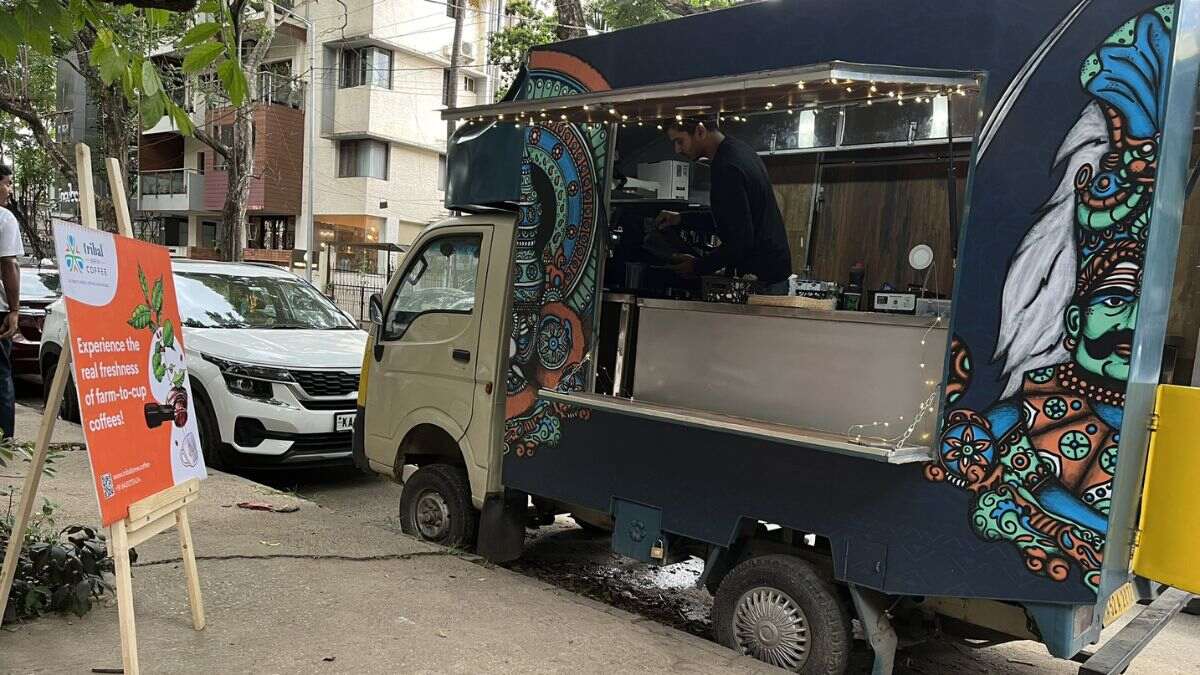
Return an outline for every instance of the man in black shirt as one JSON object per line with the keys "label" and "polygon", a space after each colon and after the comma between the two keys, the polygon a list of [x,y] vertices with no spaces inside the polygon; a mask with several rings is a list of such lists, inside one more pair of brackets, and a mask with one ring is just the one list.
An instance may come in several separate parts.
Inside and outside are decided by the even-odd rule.
{"label": "man in black shirt", "polygon": [[[711,161],[711,216],[722,245],[704,257],[676,255],[672,269],[683,276],[708,275],[722,269],[740,274],[755,274],[763,294],[786,294],[791,270],[791,256],[784,225],[765,166],[755,151],[748,145],[700,121],[684,120],[670,123],[666,130],[676,152],[692,161],[708,157]],[[706,213],[683,214],[663,210],[654,221],[659,228],[685,224],[698,218],[708,218]]]}

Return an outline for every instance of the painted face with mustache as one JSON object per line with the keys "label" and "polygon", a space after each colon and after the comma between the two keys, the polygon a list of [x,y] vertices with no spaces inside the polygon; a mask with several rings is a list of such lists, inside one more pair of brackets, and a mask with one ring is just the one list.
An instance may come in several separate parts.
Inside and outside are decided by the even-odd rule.
{"label": "painted face with mustache", "polygon": [[1122,261],[1113,266],[1106,275],[1097,281],[1084,297],[1078,298],[1067,310],[1065,320],[1069,346],[1077,364],[1087,371],[1111,380],[1123,382],[1128,378],[1134,329],[1137,319],[1140,270],[1134,261]]}

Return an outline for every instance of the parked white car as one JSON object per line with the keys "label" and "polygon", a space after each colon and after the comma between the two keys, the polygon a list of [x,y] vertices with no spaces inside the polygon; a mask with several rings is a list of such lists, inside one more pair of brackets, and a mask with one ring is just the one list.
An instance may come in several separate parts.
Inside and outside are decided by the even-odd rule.
{"label": "parked white car", "polygon": [[[351,462],[351,443],[359,378],[367,336],[352,319],[305,281],[280,268],[267,265],[174,260],[173,272],[201,441],[208,466],[219,468]],[[39,357],[42,376],[49,382],[58,364],[67,327],[62,299],[48,306]],[[78,420],[78,403],[72,382],[64,399],[63,416]]]}

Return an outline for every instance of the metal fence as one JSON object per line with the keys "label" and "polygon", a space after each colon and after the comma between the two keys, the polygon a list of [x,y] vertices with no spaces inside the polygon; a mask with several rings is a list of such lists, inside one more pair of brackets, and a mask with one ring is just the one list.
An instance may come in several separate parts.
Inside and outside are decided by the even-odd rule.
{"label": "metal fence", "polygon": [[380,255],[377,264],[372,266],[378,271],[348,268],[342,265],[337,265],[330,270],[326,290],[330,298],[340,307],[361,323],[369,321],[369,300],[372,294],[383,292],[392,276],[397,271],[406,247],[384,244],[373,244],[360,247],[374,251],[384,251],[386,255]]}

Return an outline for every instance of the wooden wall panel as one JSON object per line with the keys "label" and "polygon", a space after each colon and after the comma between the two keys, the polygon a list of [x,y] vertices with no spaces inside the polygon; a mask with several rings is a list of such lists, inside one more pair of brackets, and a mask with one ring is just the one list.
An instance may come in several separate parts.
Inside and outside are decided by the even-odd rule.
{"label": "wooden wall panel", "polygon": [[[253,113],[255,129],[254,170],[248,201],[248,211],[276,215],[299,215],[302,201],[304,137],[304,112],[280,105],[258,105]],[[227,172],[215,168],[217,159],[216,152],[207,152],[204,205],[207,210],[222,210],[228,183]],[[232,122],[231,110],[225,109],[210,116],[210,127],[214,124],[227,124]]]}
{"label": "wooden wall panel", "polygon": [[[920,243],[928,244],[935,252],[935,267],[929,281],[929,288],[949,297],[953,287],[952,234],[949,222],[945,164],[941,162],[914,163],[830,165],[822,167],[821,184],[823,195],[811,241],[813,276],[845,283],[852,265],[861,259],[866,267],[867,290],[877,289],[884,281],[902,289],[908,284],[920,282],[925,274],[912,271],[907,262],[908,250]],[[962,208],[967,162],[957,162],[958,206]]]}
{"label": "wooden wall panel", "polygon": [[787,233],[792,260],[792,272],[797,273],[803,272],[807,259],[807,235],[813,207],[813,195],[817,166],[816,155],[795,155],[787,157],[764,157]]}
{"label": "wooden wall panel", "polygon": [[158,171],[182,168],[184,164],[184,152],[185,148],[183,136],[177,133],[165,133],[141,136],[139,148],[139,171]]}

